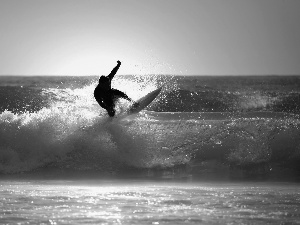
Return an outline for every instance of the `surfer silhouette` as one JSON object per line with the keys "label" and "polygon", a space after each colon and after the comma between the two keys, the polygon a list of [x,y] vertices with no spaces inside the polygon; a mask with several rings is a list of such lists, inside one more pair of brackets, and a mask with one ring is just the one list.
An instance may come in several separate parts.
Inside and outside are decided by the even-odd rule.
{"label": "surfer silhouette", "polygon": [[97,86],[94,91],[94,96],[99,105],[103,108],[107,110],[109,116],[112,117],[115,115],[115,103],[117,99],[122,98],[132,102],[134,101],[130,98],[124,93],[123,92],[116,89],[111,88],[111,82],[118,70],[121,64],[121,63],[118,59],[117,63],[117,67],[116,65],[109,75],[100,77],[99,82]]}

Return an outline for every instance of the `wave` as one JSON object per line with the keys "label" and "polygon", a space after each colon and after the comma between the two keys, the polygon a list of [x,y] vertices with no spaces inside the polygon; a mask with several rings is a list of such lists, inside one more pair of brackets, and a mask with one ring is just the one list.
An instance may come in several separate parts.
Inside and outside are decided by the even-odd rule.
{"label": "wave", "polygon": [[255,111],[270,111],[277,112],[300,113],[300,93],[281,93],[273,94],[275,93],[252,92],[222,92],[217,90],[197,91],[192,91],[181,89],[173,90],[165,92],[157,102],[149,107],[148,108],[149,110],[159,112],[235,112],[242,111],[246,112]]}
{"label": "wave", "polygon": [[184,166],[190,174],[208,173],[212,166],[213,161],[213,171],[224,170],[224,165],[229,169],[247,171],[247,173],[258,172],[269,173],[276,168],[283,168],[299,171],[300,153],[299,128],[300,120],[296,117],[291,119],[291,115],[269,113],[264,116],[261,112],[259,117],[251,115],[238,115],[215,113],[185,113],[177,113],[145,112],[133,119],[113,120],[93,114],[89,116],[86,112],[76,113],[71,109],[67,111],[45,109],[35,113],[16,115],[6,111],[1,114],[0,121],[0,169],[2,173],[17,173],[54,168],[60,171],[94,171],[115,174],[133,170],[164,171],[171,169],[174,175],[174,169]]}
{"label": "wave", "polygon": [[[266,111],[295,113],[300,114],[300,93],[296,90],[290,91],[277,87],[277,82],[283,82],[274,78],[276,85],[274,87],[269,84],[272,88],[267,88],[263,86],[255,80],[250,80],[250,84],[238,83],[238,85],[234,83],[235,79],[214,78],[207,84],[206,78],[198,79],[187,79],[170,77],[150,76],[132,76],[122,77],[114,80],[113,86],[124,91],[135,100],[158,87],[164,86],[163,92],[154,103],[147,108],[147,110],[159,112],[235,112]],[[14,113],[33,112],[37,112],[45,107],[49,107],[56,102],[64,102],[72,104],[76,104],[76,99],[86,96],[85,101],[89,102],[93,102],[93,89],[96,85],[97,79],[96,77],[69,78],[69,81],[66,77],[56,78],[44,78],[40,81],[36,78],[30,78],[31,82],[27,81],[22,82],[28,86],[18,84],[21,82],[14,81],[15,85],[8,83],[7,86],[0,86],[0,112],[7,110]],[[256,82],[256,87],[251,87],[251,82]],[[288,78],[284,83],[291,82]],[[218,79],[222,79],[217,84]],[[222,87],[221,83],[225,83]]]}
{"label": "wave", "polygon": [[[76,171],[92,171],[98,173],[120,174],[125,172],[142,171],[153,173],[182,174],[182,170],[191,175],[207,174],[218,171],[244,171],[248,174],[256,173],[263,174],[277,173],[288,170],[299,171],[300,153],[299,128],[300,120],[298,115],[290,112],[298,112],[296,104],[290,108],[286,108],[283,103],[286,98],[256,93],[250,97],[240,92],[221,92],[214,89],[197,91],[186,90],[176,86],[166,86],[158,99],[143,112],[132,118],[111,120],[93,99],[92,93],[96,84],[93,82],[81,88],[50,88],[36,89],[32,88],[12,89],[16,93],[23,93],[24,100],[32,96],[32,104],[28,106],[30,110],[19,110],[24,103],[16,103],[17,95],[9,95],[8,99],[15,105],[8,110],[4,107],[0,115],[0,170],[2,174],[30,173],[41,170]],[[144,82],[125,79],[120,79],[113,83],[115,87],[126,91],[129,96],[133,96],[137,99],[161,85],[158,81],[148,80]],[[129,106],[126,101],[120,101],[116,110],[120,111]],[[290,94],[291,103],[297,102],[297,94]],[[273,111],[266,111],[272,107]]]}
{"label": "wave", "polygon": [[19,113],[28,111],[29,112],[33,112],[38,111],[44,107],[45,106],[47,106],[48,100],[48,96],[46,96],[42,94],[42,90],[34,89],[29,87],[15,86],[0,86],[0,112],[2,112],[6,110],[15,113]]}
{"label": "wave", "polygon": [[[106,112],[93,100],[93,90],[97,84],[94,82],[81,88],[38,88],[15,86],[9,86],[1,87],[3,91],[0,118],[0,173],[18,173],[46,167],[50,165],[58,168],[82,170],[90,169],[110,171],[114,171],[115,167],[120,167],[123,163],[123,159],[116,163],[111,162],[119,159],[120,151],[117,155],[115,140],[122,140],[126,132],[118,134],[119,130],[125,130],[122,126],[106,121],[108,120]],[[135,97],[137,98],[156,88],[155,85],[148,82],[143,82],[148,86],[140,85],[131,81],[119,79],[114,84],[115,87],[122,86],[127,82],[128,87],[134,86],[135,90],[139,90]],[[128,107],[128,103],[124,101],[120,101],[117,110],[121,111],[124,107]],[[130,95],[131,89],[125,91]],[[111,160],[105,160],[108,156]]]}

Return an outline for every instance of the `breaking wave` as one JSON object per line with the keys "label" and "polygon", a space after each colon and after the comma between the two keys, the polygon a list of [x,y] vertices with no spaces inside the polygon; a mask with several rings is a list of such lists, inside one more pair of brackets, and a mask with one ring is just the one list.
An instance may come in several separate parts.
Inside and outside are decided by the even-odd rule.
{"label": "breaking wave", "polygon": [[[281,94],[276,96],[255,93],[250,97],[240,92],[223,92],[212,89],[196,91],[183,89],[178,82],[170,86],[166,85],[157,100],[144,111],[132,118],[115,119],[111,120],[93,99],[93,91],[96,84],[95,80],[91,80],[82,87],[63,87],[57,88],[49,87],[41,89],[33,87],[6,87],[8,99],[1,107],[0,122],[0,173],[7,174],[29,172],[44,170],[73,171],[92,171],[98,173],[118,174],[135,171],[144,171],[148,174],[181,174],[199,176],[227,171],[229,175],[238,171],[244,174],[279,174],[289,170],[298,175],[300,158],[299,118],[297,104],[291,109],[290,105],[298,101],[298,95],[294,93],[289,96]],[[119,78],[113,85],[137,99],[165,83],[164,79]],[[128,102],[120,101],[118,105],[118,112],[128,107]],[[18,93],[24,97],[18,99]]]}

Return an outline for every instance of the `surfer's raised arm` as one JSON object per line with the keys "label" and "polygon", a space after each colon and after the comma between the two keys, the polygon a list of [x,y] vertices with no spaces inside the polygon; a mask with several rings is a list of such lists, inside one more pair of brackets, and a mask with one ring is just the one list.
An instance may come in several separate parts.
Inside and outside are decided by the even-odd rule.
{"label": "surfer's raised arm", "polygon": [[112,117],[114,116],[116,111],[115,108],[115,104],[117,100],[117,99],[122,98],[129,101],[133,102],[133,105],[136,109],[140,103],[136,103],[123,92],[116,89],[111,88],[111,81],[118,70],[121,64],[121,63],[118,59],[117,63],[117,67],[116,65],[115,67],[108,76],[101,76],[98,84],[94,91],[94,96],[99,105],[103,108],[107,110],[109,116]]}
{"label": "surfer's raised arm", "polygon": [[121,64],[121,63],[118,59],[117,63],[119,63],[117,65],[111,72],[107,77],[111,80],[112,80],[114,76],[117,72]]}

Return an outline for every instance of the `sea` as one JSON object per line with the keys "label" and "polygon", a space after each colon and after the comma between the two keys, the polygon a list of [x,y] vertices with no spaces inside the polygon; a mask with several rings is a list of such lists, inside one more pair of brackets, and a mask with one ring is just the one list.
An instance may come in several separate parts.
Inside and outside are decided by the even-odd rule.
{"label": "sea", "polygon": [[98,105],[93,96],[99,76],[0,76],[0,224],[275,224],[300,224],[300,76],[177,76],[155,75],[116,75],[112,84],[113,88],[119,89],[135,100],[160,87],[162,91],[150,105],[138,114],[127,116],[121,116],[132,104],[120,98],[116,105],[116,117],[112,118]]}

